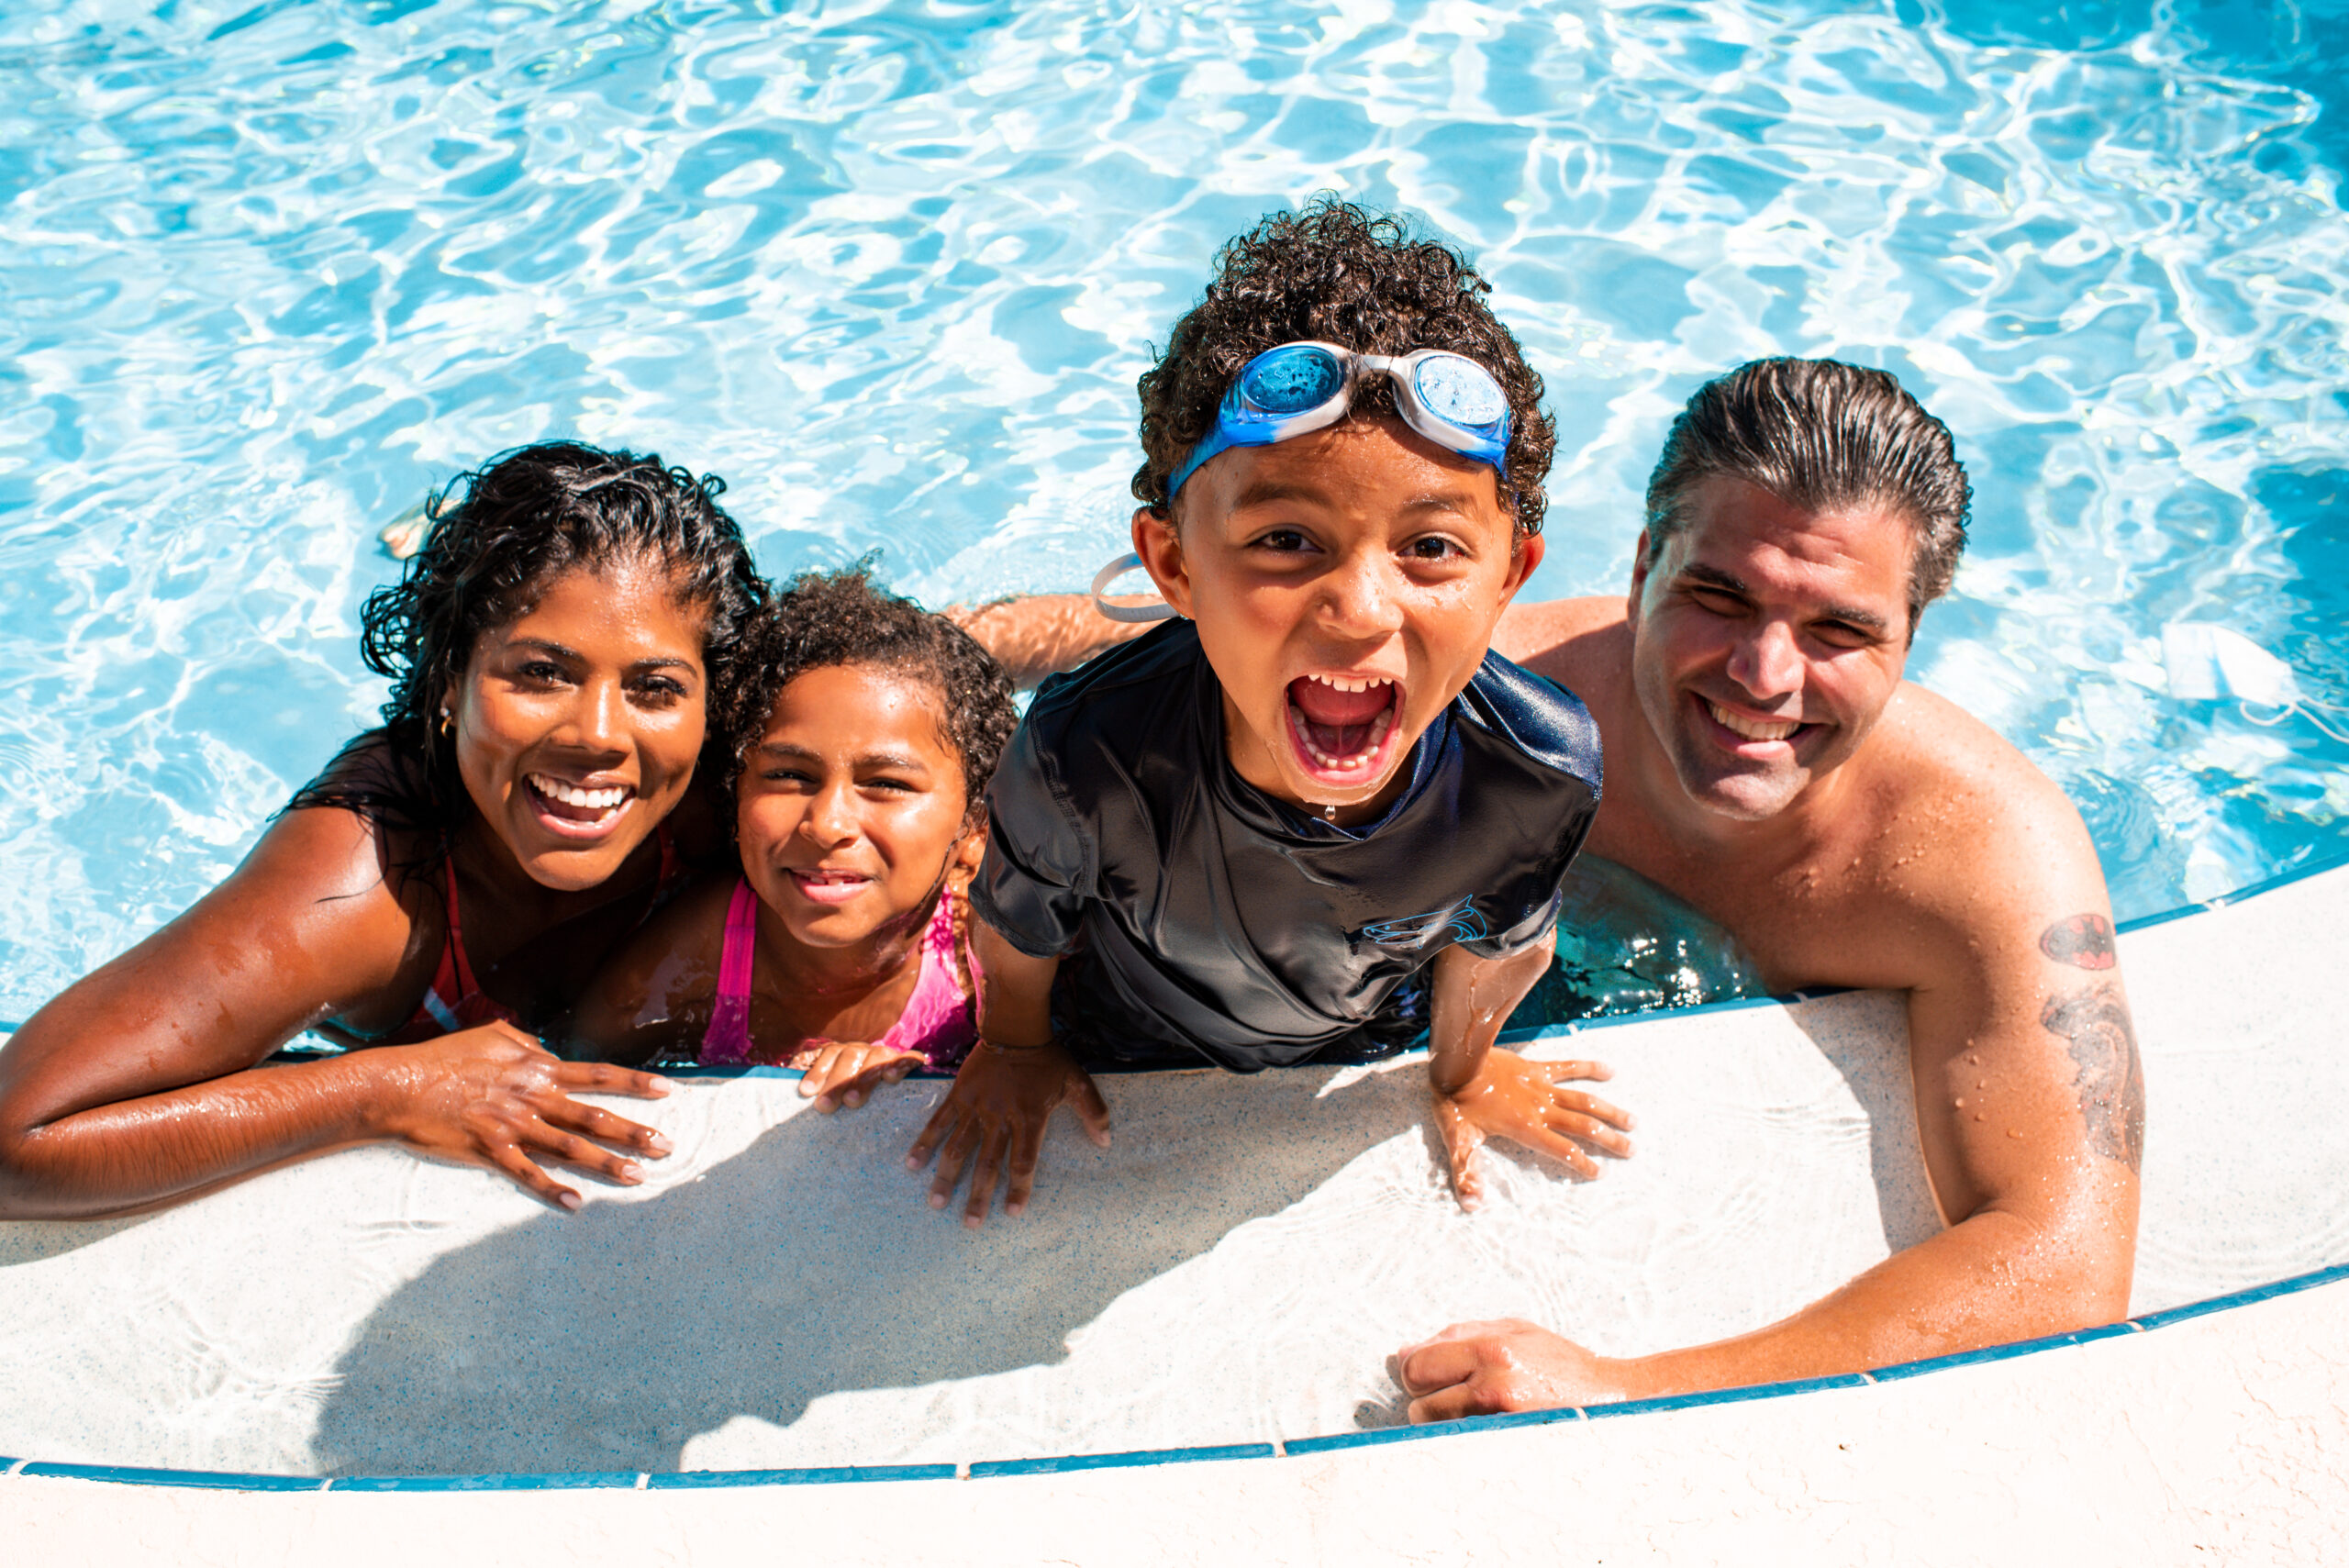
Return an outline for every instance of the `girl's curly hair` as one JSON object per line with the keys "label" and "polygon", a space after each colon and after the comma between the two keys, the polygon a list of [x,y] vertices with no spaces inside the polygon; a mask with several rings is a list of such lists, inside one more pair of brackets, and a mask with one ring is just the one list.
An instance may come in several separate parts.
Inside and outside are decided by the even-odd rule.
{"label": "girl's curly hair", "polygon": [[460,819],[464,794],[452,742],[439,724],[440,711],[462,675],[480,635],[523,614],[533,597],[564,572],[640,556],[657,560],[673,573],[679,600],[705,614],[704,662],[715,715],[737,676],[745,625],[768,596],[735,521],[717,503],[723,481],[665,466],[658,457],[551,440],[500,454],[427,501],[431,531],[398,583],[373,590],[362,607],[362,653],[367,666],[394,683],[379,728],[354,740],[343,758],[378,750],[388,766],[353,768],[339,762],[295,795],[287,809],[328,805],[351,809],[379,826],[445,833]]}
{"label": "girl's curly hair", "polygon": [[790,681],[812,670],[867,664],[920,680],[935,687],[944,721],[942,738],[961,761],[966,796],[965,824],[975,824],[985,814],[985,792],[1018,722],[1011,683],[998,662],[954,622],[874,585],[870,559],[837,573],[806,573],[786,583],[750,626],[743,672],[724,720],[727,788],[731,794],[751,751],[764,735],[774,704]]}
{"label": "girl's curly hair", "polygon": [[[1144,462],[1131,482],[1135,497],[1162,517],[1169,512],[1168,478],[1213,427],[1222,397],[1249,361],[1268,349],[1300,339],[1319,339],[1361,352],[1399,354],[1420,349],[1442,349],[1474,360],[1495,375],[1508,400],[1513,424],[1500,487],[1522,533],[1539,532],[1547,504],[1543,485],[1555,450],[1555,424],[1538,406],[1544,388],[1515,339],[1485,303],[1491,287],[1453,248],[1413,236],[1402,217],[1371,212],[1325,193],[1297,213],[1275,213],[1224,247],[1205,296],[1177,321],[1167,348],[1139,381]],[[1392,392],[1383,378],[1361,388],[1352,407],[1356,414],[1395,414]]]}

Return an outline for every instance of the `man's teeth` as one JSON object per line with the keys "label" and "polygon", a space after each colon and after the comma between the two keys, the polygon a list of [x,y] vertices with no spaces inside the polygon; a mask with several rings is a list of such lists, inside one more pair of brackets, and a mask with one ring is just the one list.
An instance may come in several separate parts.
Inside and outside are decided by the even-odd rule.
{"label": "man's teeth", "polygon": [[1747,740],[1769,741],[1783,740],[1790,737],[1800,726],[1798,721],[1770,722],[1749,719],[1734,714],[1717,704],[1708,703],[1711,715],[1717,723]]}
{"label": "man's teeth", "polygon": [[1375,686],[1391,686],[1393,682],[1384,679],[1352,679],[1341,677],[1316,674],[1307,678],[1344,693],[1358,693],[1366,691]]}
{"label": "man's teeth", "polygon": [[1327,771],[1353,771],[1369,765],[1376,756],[1391,726],[1393,716],[1392,708],[1379,714],[1371,723],[1364,750],[1351,757],[1335,757],[1312,744],[1306,717],[1293,703],[1290,710],[1294,732],[1318,766]]}
{"label": "man's teeth", "polygon": [[533,787],[551,799],[582,809],[607,810],[617,807],[628,797],[626,786],[609,786],[598,789],[583,788],[549,775],[530,774],[529,779]]}

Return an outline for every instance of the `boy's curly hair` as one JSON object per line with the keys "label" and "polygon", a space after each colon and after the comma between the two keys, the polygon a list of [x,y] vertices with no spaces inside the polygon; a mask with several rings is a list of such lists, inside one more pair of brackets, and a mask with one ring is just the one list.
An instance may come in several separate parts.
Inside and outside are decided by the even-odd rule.
{"label": "boy's curly hair", "polygon": [[966,795],[965,824],[984,818],[985,790],[1018,722],[1011,684],[1000,664],[955,623],[873,584],[869,560],[836,573],[806,572],[785,584],[749,627],[742,674],[723,719],[726,790],[732,795],[751,751],[764,735],[774,704],[789,682],[810,670],[868,664],[925,681],[935,688],[944,720],[942,737],[961,762]]}
{"label": "boy's curly hair", "polygon": [[[1222,397],[1249,361],[1272,347],[1314,339],[1364,352],[1396,355],[1421,349],[1442,349],[1472,359],[1494,374],[1508,400],[1513,425],[1500,488],[1522,534],[1539,532],[1547,504],[1543,485],[1556,447],[1554,423],[1538,406],[1544,388],[1515,339],[1485,303],[1491,287],[1457,251],[1437,241],[1413,238],[1405,220],[1322,195],[1299,212],[1273,214],[1224,247],[1205,296],[1178,320],[1164,351],[1139,381],[1144,462],[1131,481],[1134,497],[1163,517],[1169,511],[1168,480],[1197,443],[1213,428]],[[1354,414],[1395,414],[1392,390],[1382,377],[1357,390]]]}

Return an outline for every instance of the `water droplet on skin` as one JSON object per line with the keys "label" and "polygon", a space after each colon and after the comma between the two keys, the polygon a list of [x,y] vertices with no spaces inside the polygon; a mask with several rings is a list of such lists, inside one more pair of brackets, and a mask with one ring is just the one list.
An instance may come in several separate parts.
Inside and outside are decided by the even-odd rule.
{"label": "water droplet on skin", "polygon": [[1974,1118],[1977,1123],[1986,1120],[1985,1113],[1978,1111],[1975,1114]]}

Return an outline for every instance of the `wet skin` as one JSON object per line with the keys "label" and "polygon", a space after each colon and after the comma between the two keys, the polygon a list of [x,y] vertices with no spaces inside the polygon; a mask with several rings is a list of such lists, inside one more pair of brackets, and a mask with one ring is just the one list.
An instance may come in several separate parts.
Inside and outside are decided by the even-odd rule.
{"label": "wet skin", "polygon": [[[1228,759],[1235,773],[1265,794],[1350,826],[1376,819],[1407,784],[1410,749],[1477,671],[1500,613],[1542,558],[1540,537],[1520,537],[1491,468],[1435,446],[1395,418],[1356,418],[1284,442],[1219,453],[1188,480],[1171,519],[1143,508],[1133,516],[1133,545],[1167,603],[1193,620],[1222,688]],[[1051,1039],[1048,998],[1059,960],[1024,955],[983,925],[974,937],[985,975],[981,1042],[907,1158],[916,1170],[939,1155],[930,1201],[944,1208],[968,1169],[965,1223],[983,1224],[999,1180],[1007,1180],[1006,1213],[1021,1213],[1030,1195],[1043,1129],[1054,1106],[1070,1102],[1097,1144],[1108,1142],[1108,1113],[1090,1078]],[[1585,1176],[1598,1173],[1586,1146],[1624,1155],[1629,1117],[1561,1080],[1606,1075],[1590,1063],[1536,1065],[1491,1046],[1504,1019],[1549,964],[1545,945],[1501,959],[1481,961],[1454,947],[1433,962],[1431,1081],[1457,1194],[1469,1206],[1482,1195],[1474,1154],[1486,1137],[1507,1138],[1551,1154]]]}
{"label": "wet skin", "polygon": [[1550,1329],[1520,1321],[1456,1325],[1397,1354],[1397,1372],[1420,1420],[1853,1372],[2110,1321],[2125,1314],[2132,1269],[2143,1132],[2143,1077],[2111,951],[2110,910],[2099,862],[2076,814],[2049,779],[1958,708],[1901,681],[1911,628],[1905,595],[1910,539],[1903,517],[1878,508],[1810,513],[1740,482],[1714,479],[1694,493],[1692,521],[1636,571],[1629,598],[1528,606],[1501,625],[1498,648],[1582,694],[1600,723],[1609,787],[1588,848],[1663,884],[1725,926],[1758,962],[1774,991],[1831,985],[1905,990],[1919,1126],[1929,1177],[1947,1228],[1783,1321],[1726,1341],[1628,1359],[1599,1358]]}
{"label": "wet skin", "polygon": [[[763,1056],[807,1069],[800,1089],[824,1111],[862,1105],[877,1085],[900,1080],[924,1059],[872,1044],[897,1021],[919,975],[919,944],[943,890],[966,886],[985,845],[984,823],[973,821],[960,756],[946,738],[942,695],[931,683],[862,663],[808,671],[785,684],[737,784],[740,872],[761,901],[749,1022]],[[663,1049],[694,1049],[708,1029],[735,872],[699,884],[645,925],[589,986],[565,1031],[577,1053],[608,1061],[647,1062]]]}
{"label": "wet skin", "polygon": [[[1520,1321],[1456,1324],[1397,1354],[1396,1371],[1422,1420],[1844,1373],[2116,1320],[2126,1311],[2132,1267],[2143,1129],[2143,1088],[2101,871],[2079,817],[2053,783],[1975,718],[1901,679],[1913,629],[1905,595],[1911,540],[1906,519],[1876,507],[1811,513],[1737,481],[1713,480],[1691,494],[1692,519],[1652,561],[1643,538],[1629,595],[1512,606],[1498,621],[1496,650],[1582,695],[1600,726],[1607,787],[1587,849],[1656,881],[1730,929],[1778,993],[1816,986],[1882,987],[1908,993],[1911,1073],[1927,1172],[1947,1229],[1783,1321],[1727,1341],[1626,1360],[1599,1358],[1548,1329]],[[974,635],[1004,644],[1027,673],[1070,665],[1134,634],[1066,595],[971,612]]]}
{"label": "wet skin", "polygon": [[[503,1023],[294,1066],[259,1064],[302,1029],[317,1028],[359,1044],[406,1023],[432,981],[447,934],[440,879],[400,876],[390,869],[429,849],[337,808],[308,808],[273,821],[239,869],[186,913],[46,1005],[0,1051],[0,1217],[86,1217],[150,1207],[331,1148],[390,1138],[438,1157],[495,1168],[549,1202],[574,1207],[579,1195],[540,1167],[556,1162],[626,1184],[641,1178],[633,1158],[668,1151],[653,1130],[571,1098],[573,1092],[660,1095],[661,1079],[607,1065],[557,1062],[526,1031]],[[469,960],[487,994],[529,1017],[551,1012],[576,991],[597,957],[636,920],[659,869],[653,830],[685,796],[704,733],[703,610],[682,601],[661,563],[623,559],[545,583],[515,620],[482,634],[444,705],[472,811],[452,838],[451,859]],[[550,797],[548,790],[601,792],[575,806]],[[385,758],[362,754],[341,767],[382,767]]]}

